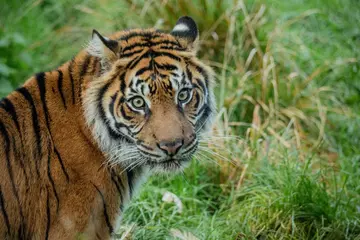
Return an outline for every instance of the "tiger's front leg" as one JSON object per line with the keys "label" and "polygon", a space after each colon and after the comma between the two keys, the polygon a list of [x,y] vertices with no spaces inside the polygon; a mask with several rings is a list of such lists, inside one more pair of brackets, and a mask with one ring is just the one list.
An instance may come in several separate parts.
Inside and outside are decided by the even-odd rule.
{"label": "tiger's front leg", "polygon": [[62,203],[56,221],[54,221],[50,228],[49,239],[110,239],[114,231],[114,226],[113,226],[120,214],[120,199],[113,193],[113,189],[107,189],[96,185],[90,182],[83,182],[79,181],[68,189],[66,198]]}

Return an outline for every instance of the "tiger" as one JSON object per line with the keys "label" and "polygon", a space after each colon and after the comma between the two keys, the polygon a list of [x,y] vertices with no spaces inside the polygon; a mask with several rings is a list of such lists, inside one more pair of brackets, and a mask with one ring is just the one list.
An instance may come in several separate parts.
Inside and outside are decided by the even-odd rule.
{"label": "tiger", "polygon": [[182,16],[170,32],[161,31],[154,28],[122,30],[107,37],[94,30],[87,46],[70,60],[54,70],[35,74],[20,87],[1,100],[0,105],[0,239],[88,239],[114,239],[120,227],[124,210],[143,183],[153,174],[176,174],[189,165],[201,139],[211,128],[216,110],[213,90],[215,74],[211,67],[198,59],[199,33],[197,25],[191,17]]}

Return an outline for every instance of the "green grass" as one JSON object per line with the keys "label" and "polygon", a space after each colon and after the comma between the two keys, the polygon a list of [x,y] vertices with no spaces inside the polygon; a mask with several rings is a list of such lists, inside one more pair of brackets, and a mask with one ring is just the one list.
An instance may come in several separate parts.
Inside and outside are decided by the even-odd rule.
{"label": "green grass", "polygon": [[[93,28],[105,34],[126,28],[155,26],[169,31],[180,15],[192,15],[198,23],[201,33],[200,57],[213,66],[217,73],[217,83],[216,92],[219,112],[214,129],[214,137],[204,144],[192,165],[182,176],[154,176],[145,185],[139,195],[128,208],[124,217],[124,232],[133,226],[130,236],[134,239],[172,239],[174,229],[201,239],[360,239],[360,27],[360,3],[356,0],[263,0],[235,1],[208,0],[154,1],[76,0],[16,1],[2,1],[0,12],[0,95],[5,95],[24,81],[30,75],[41,70],[49,70],[69,59],[78,52],[90,37]],[[179,197],[183,205],[183,212],[179,213],[175,204],[163,202],[162,197],[167,190]]]}

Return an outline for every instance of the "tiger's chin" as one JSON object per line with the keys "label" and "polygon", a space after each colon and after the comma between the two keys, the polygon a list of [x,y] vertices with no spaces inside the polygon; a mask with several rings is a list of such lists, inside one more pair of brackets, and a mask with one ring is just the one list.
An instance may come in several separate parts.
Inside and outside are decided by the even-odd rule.
{"label": "tiger's chin", "polygon": [[159,162],[150,161],[145,164],[149,167],[149,168],[151,172],[158,173],[174,173],[183,171],[190,163],[192,157],[186,157],[188,158],[176,159],[170,159],[165,161]]}

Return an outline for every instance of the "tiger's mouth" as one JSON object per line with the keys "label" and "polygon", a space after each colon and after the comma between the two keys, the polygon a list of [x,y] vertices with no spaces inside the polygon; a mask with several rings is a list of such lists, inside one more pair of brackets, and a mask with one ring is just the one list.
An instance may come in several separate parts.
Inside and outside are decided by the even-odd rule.
{"label": "tiger's mouth", "polygon": [[165,172],[169,172],[181,170],[185,168],[189,163],[192,158],[192,156],[187,156],[189,157],[177,158],[169,158],[163,161],[149,161],[146,163],[150,168],[152,170]]}

